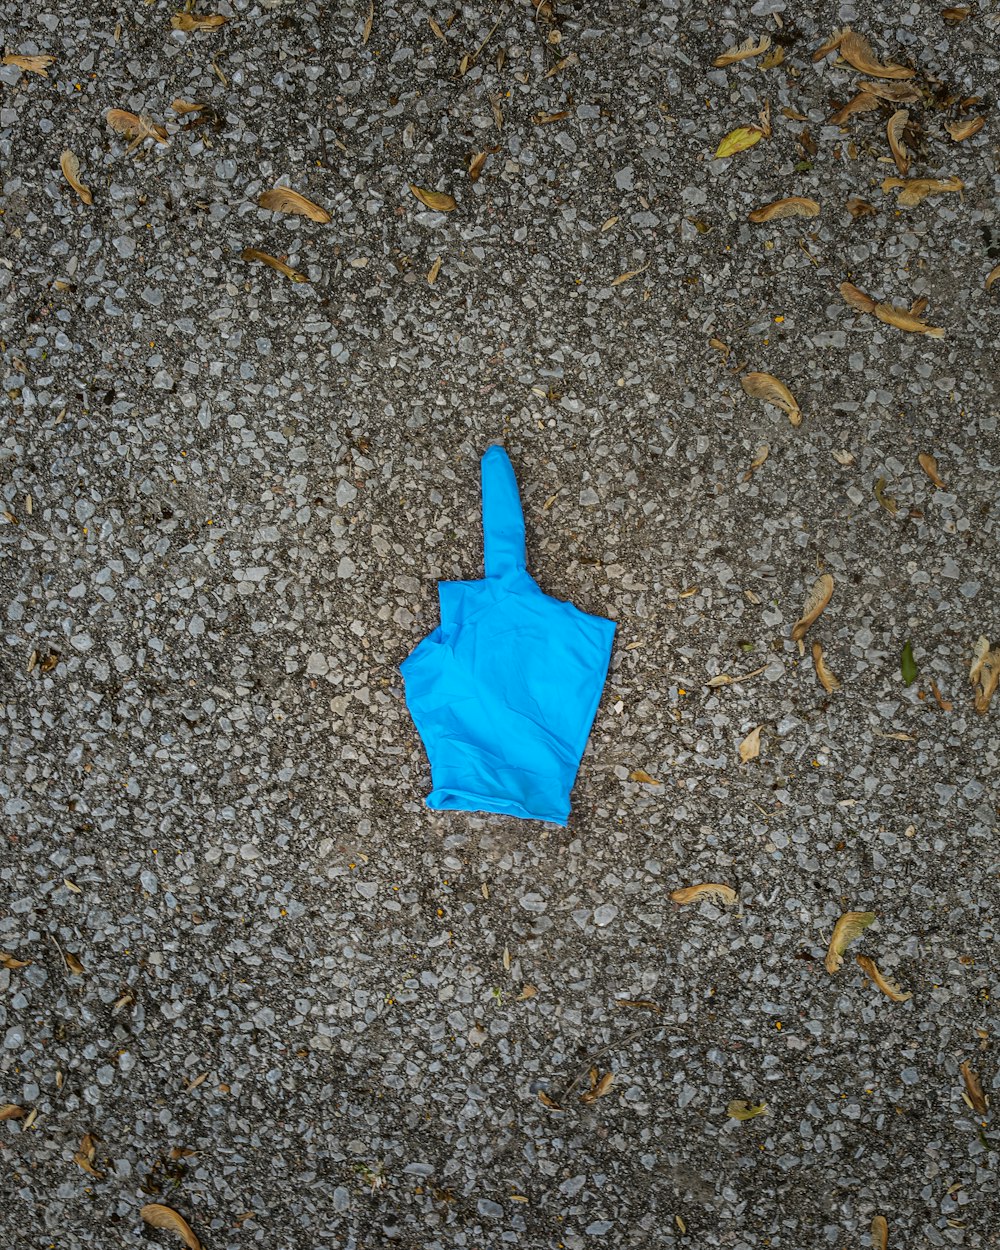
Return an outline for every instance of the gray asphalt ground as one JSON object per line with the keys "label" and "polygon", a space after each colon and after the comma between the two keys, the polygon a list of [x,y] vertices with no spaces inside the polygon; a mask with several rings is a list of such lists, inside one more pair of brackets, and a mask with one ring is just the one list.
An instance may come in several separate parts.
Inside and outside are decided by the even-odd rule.
{"label": "gray asphalt ground", "polygon": [[[139,1219],[144,1202],[176,1209],[208,1249],[708,1247],[855,1250],[882,1214],[892,1250],[999,1245],[997,1120],[967,1105],[959,1064],[968,1061],[997,1102],[997,777],[1000,705],[977,715],[968,673],[978,637],[998,643],[998,286],[984,285],[999,257],[996,5],[947,21],[936,4],[558,4],[554,19],[524,3],[450,9],[411,3],[359,5],[233,0],[218,31],[173,32],[173,4],[1,0],[4,52],[55,56],[45,76],[9,63],[0,68],[2,383],[0,608],[3,618],[0,799],[0,1101],[16,1108],[0,1126],[0,1243],[35,1250],[182,1245]],[[478,458],[495,439],[507,446],[522,484],[531,569],[546,591],[619,622],[612,667],[565,829],[495,816],[428,812],[428,763],[405,707],[398,663],[437,622],[436,579],[481,576]],[[917,95],[830,123],[866,75],[818,45],[847,20],[882,62],[915,68]],[[899,207],[886,123],[903,107],[911,177],[960,178],[964,188]],[[903,331],[843,302],[843,280],[944,330],[941,338]],[[836,919],[850,909],[877,915],[832,976],[823,961]],[[746,371],[774,373],[799,401],[802,424],[742,391]],[[330,223],[264,211],[256,201],[279,182],[326,207]],[[798,649],[788,636],[819,573],[835,577],[832,602]],[[728,160],[713,155],[724,136],[770,105],[770,134]],[[790,194],[816,198],[820,216],[749,223],[747,212]],[[132,145],[104,122],[112,107],[148,116],[168,137]],[[731,885],[738,903],[677,906],[669,892],[705,881]],[[913,998],[894,1003],[863,975],[854,955],[869,956]],[[725,48],[766,34],[770,53],[714,69]],[[89,207],[59,173],[64,148],[78,156]],[[454,195],[454,212],[425,208],[407,184]],[[814,640],[843,687],[828,694],[813,672]],[[240,257],[247,247],[278,257],[306,281]],[[981,115],[986,129],[955,142],[944,127]],[[738,745],[761,725],[760,756],[741,764]],[[726,1112],[740,1098],[767,1108],[745,1123]],[[905,685],[899,654],[909,640],[919,675]],[[590,1067],[614,1084],[589,1102]],[[941,487],[917,463],[933,454]]]}

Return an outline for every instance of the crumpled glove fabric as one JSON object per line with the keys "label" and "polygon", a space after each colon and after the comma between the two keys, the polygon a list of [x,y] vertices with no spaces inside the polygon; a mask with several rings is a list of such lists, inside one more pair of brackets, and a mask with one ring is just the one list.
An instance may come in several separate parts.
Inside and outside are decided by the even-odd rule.
{"label": "crumpled glove fabric", "polygon": [[440,625],[417,645],[401,666],[407,705],[429,757],[433,788],[426,801],[430,809],[495,812],[564,825],[570,813],[570,794],[597,709],[610,660],[615,623],[545,594],[526,570],[525,531],[516,478],[505,449],[492,445],[481,459],[485,576],[478,580],[439,582]]}

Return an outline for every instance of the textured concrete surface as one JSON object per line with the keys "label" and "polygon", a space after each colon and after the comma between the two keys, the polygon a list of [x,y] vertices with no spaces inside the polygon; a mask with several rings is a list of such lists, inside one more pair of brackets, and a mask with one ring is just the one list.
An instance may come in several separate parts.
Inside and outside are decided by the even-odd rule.
{"label": "textured concrete surface", "polygon": [[[187,1218],[207,1248],[783,1247],[867,1247],[872,1216],[885,1215],[892,1247],[996,1246],[998,1129],[964,1102],[959,1063],[968,1060],[997,1099],[997,716],[974,713],[968,671],[978,636],[998,642],[996,345],[1000,290],[983,285],[999,258],[996,91],[1000,26],[989,4],[952,23],[933,4],[558,5],[555,23],[523,3],[454,9],[377,2],[366,43],[367,5],[220,2],[220,31],[172,32],[172,5],[2,1],[5,53],[54,55],[46,75],[0,67],[2,379],[0,949],[12,957],[0,972],[0,1100],[24,1112],[0,1125],[0,1241],[33,1250],[181,1244],[139,1220],[143,1202],[167,1203]],[[427,763],[404,706],[397,664],[436,621],[436,578],[480,575],[477,457],[496,438],[508,447],[522,482],[532,570],[547,591],[619,621],[613,665],[565,830],[496,817],[427,813]],[[849,20],[883,61],[915,67],[910,176],[962,179],[964,189],[898,207],[885,128],[896,102],[830,125],[863,75],[817,46]],[[942,339],[903,332],[843,303],[843,280],[946,329]],[[822,964],[834,921],[846,909],[877,913],[835,977]],[[741,390],[745,370],[775,373],[802,405],[801,426]],[[326,207],[329,224],[263,211],[257,197],[281,181]],[[788,635],[820,571],[837,585],[801,656]],[[729,160],[712,155],[723,136],[770,104],[771,134]],[[148,115],[169,138],[132,147],[103,120],[111,107]],[[820,216],[750,224],[748,211],[788,194],[818,199]],[[734,886],[738,904],[676,907],[669,891],[706,880]],[[854,954],[870,955],[913,999],[892,1003],[860,973]],[[713,69],[712,58],[749,36],[772,38],[772,55]],[[85,206],[59,173],[61,151],[74,151],[94,202]],[[817,641],[843,688],[828,695],[817,682],[807,646]],[[766,1100],[768,1113],[743,1124],[726,1115],[731,1099]],[[602,1099],[580,1103],[592,1062],[615,1081]],[[454,212],[427,210],[407,185],[454,194]],[[306,282],[240,258],[249,247],[285,260]],[[986,129],[955,143],[944,125],[981,114]],[[738,744],[763,725],[760,757],[741,765]],[[86,1133],[98,1138],[90,1175],[73,1159]],[[906,687],[899,652],[910,640],[920,675]],[[917,463],[934,454],[943,490]],[[174,98],[208,106],[180,117]]]}

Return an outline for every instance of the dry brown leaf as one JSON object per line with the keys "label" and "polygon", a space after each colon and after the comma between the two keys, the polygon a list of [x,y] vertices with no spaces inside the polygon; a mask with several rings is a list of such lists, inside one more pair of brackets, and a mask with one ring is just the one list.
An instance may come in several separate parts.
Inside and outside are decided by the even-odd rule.
{"label": "dry brown leaf", "polygon": [[945,128],[953,141],[960,142],[972,137],[981,131],[985,125],[985,117],[980,116],[946,124]]}
{"label": "dry brown leaf", "polygon": [[930,680],[931,691],[938,705],[942,711],[949,712],[953,709],[953,703],[945,698],[934,680]]}
{"label": "dry brown leaf", "polygon": [[837,921],[832,934],[824,963],[827,971],[832,974],[838,972],[843,963],[843,955],[848,945],[858,938],[875,919],[875,912],[849,912],[842,915]]}
{"label": "dry brown leaf", "polygon": [[294,269],[286,263],[271,255],[255,248],[246,248],[241,253],[241,259],[246,262],[252,262],[256,261],[264,264],[282,274],[290,280],[297,283],[304,283],[310,281],[305,275]]}
{"label": "dry brown leaf", "polygon": [[873,1250],[888,1250],[888,1226],[885,1217],[880,1215],[873,1217],[870,1228]]}
{"label": "dry brown leaf", "polygon": [[747,1100],[732,1100],[727,1107],[727,1114],[730,1118],[740,1121],[748,1121],[767,1112],[767,1102],[754,1103]]}
{"label": "dry brown leaf", "polygon": [[887,136],[890,148],[899,173],[905,177],[910,167],[910,157],[902,138],[902,133],[909,120],[908,110],[902,109],[893,113],[887,124]]}
{"label": "dry brown leaf", "polygon": [[549,1109],[556,1110],[562,1110],[561,1106],[544,1091],[540,1090],[538,1093],[538,1098],[542,1105]]}
{"label": "dry brown leaf", "polygon": [[791,640],[797,642],[804,638],[807,632],[824,611],[831,599],[835,583],[831,574],[823,574],[815,581],[806,598],[801,618],[795,623],[791,632]]}
{"label": "dry brown leaf", "polygon": [[812,55],[812,59],[814,62],[822,59],[831,52],[839,48],[846,32],[850,29],[845,27],[839,30],[835,30],[829,39],[816,49]]}
{"label": "dry brown leaf", "polygon": [[907,79],[914,76],[916,70],[894,64],[882,65],[875,57],[871,47],[867,40],[849,27],[845,27],[839,45],[840,55],[854,67],[861,72],[877,78],[898,79]]}
{"label": "dry brown leaf", "polygon": [[876,307],[877,302],[858,288],[853,284],[845,281],[840,284],[838,288],[842,297],[849,306],[859,311],[867,313],[873,313]]}
{"label": "dry brown leaf", "polygon": [[409,188],[414,196],[427,207],[435,211],[444,212],[450,212],[457,208],[457,202],[450,194],[422,188],[410,183]]}
{"label": "dry brown leaf", "polygon": [[741,762],[746,763],[751,761],[759,756],[761,747],[761,734],[763,726],[756,726],[739,744],[738,751]]}
{"label": "dry brown leaf", "polygon": [[0,1105],[0,1122],[24,1118],[26,1113],[23,1108],[14,1104],[6,1103]]}
{"label": "dry brown leaf", "polygon": [[877,98],[868,93],[860,93],[832,115],[829,120],[830,124],[841,126],[854,114],[878,109],[879,105]]}
{"label": "dry brown leaf", "polygon": [[170,106],[173,111],[182,116],[194,112],[199,112],[205,109],[206,104],[189,102],[181,98],[177,98],[172,101]]}
{"label": "dry brown leaf", "polygon": [[852,197],[846,202],[846,207],[851,216],[855,219],[866,216],[875,215],[877,211],[871,204],[864,200],[857,197]]}
{"label": "dry brown leaf", "polygon": [[937,463],[935,457],[927,453],[921,453],[918,457],[918,462],[920,466],[936,487],[943,490],[947,488],[939,475]]}
{"label": "dry brown leaf", "polygon": [[951,24],[956,24],[961,22],[969,16],[972,10],[970,6],[951,6],[942,10],[941,15],[942,19]]}
{"label": "dry brown leaf", "polygon": [[0,968],[10,970],[14,970],[29,966],[32,961],[26,961],[20,960],[8,953],[0,951]]}
{"label": "dry brown leaf", "polygon": [[944,328],[930,326],[919,317],[915,315],[908,310],[884,303],[877,303],[874,309],[874,314],[880,321],[909,333],[917,333],[936,338],[943,338],[945,334]]}
{"label": "dry brown leaf", "polygon": [[283,214],[303,216],[322,225],[331,221],[331,216],[326,210],[291,188],[281,186],[277,186],[259,195],[258,206],[270,211]]}
{"label": "dry brown leaf", "polygon": [[539,111],[532,115],[531,119],[534,124],[539,126],[549,124],[563,120],[570,115],[568,110],[561,110],[548,113],[543,111]]}
{"label": "dry brown leaf", "polygon": [[967,1102],[976,1113],[981,1116],[987,1116],[989,1109],[988,1100],[982,1088],[981,1082],[977,1073],[967,1059],[960,1064],[960,1072],[964,1082]]}
{"label": "dry brown leaf", "polygon": [[26,55],[8,54],[3,57],[0,64],[17,66],[23,71],[32,72],[43,77],[48,77],[47,68],[55,62],[55,56],[47,54],[37,55]]}
{"label": "dry brown leaf", "polygon": [[426,279],[429,285],[434,285],[440,273],[442,266],[442,259],[439,255],[433,262],[430,269],[426,275]]}
{"label": "dry brown leaf", "polygon": [[824,690],[831,693],[841,688],[841,683],[828,667],[825,660],[822,647],[819,642],[814,642],[811,649],[814,666],[817,677]]}
{"label": "dry brown leaf", "polygon": [[986,290],[989,291],[999,278],[1000,280],[1000,265],[996,265],[986,277],[984,285]]}
{"label": "dry brown leaf", "polygon": [[820,214],[820,204],[812,198],[794,196],[780,199],[750,212],[747,217],[751,222],[760,223],[791,217],[799,217],[814,218]]}
{"label": "dry brown leaf", "polygon": [[751,148],[765,136],[765,130],[757,126],[741,126],[728,133],[720,142],[714,154],[716,158],[726,158]]}
{"label": "dry brown leaf", "polygon": [[635,770],[629,773],[629,781],[657,786],[662,784],[643,770]]}
{"label": "dry brown leaf", "polygon": [[171,25],[173,29],[184,32],[205,31],[217,31],[228,21],[226,17],[218,14],[210,15],[198,15],[190,13],[179,13],[172,16]]}
{"label": "dry brown leaf", "polygon": [[970,678],[974,687],[976,711],[982,715],[986,714],[1000,682],[1000,649],[990,649],[989,643],[985,636],[981,636],[976,646]]}
{"label": "dry brown leaf", "polygon": [[608,1070],[598,1081],[592,1071],[591,1078],[591,1088],[579,1096],[579,1102],[589,1104],[606,1095],[610,1090],[614,1080],[614,1073]]}
{"label": "dry brown leaf", "polygon": [[650,267],[648,263],[638,269],[624,272],[611,281],[609,285],[612,287],[616,287],[628,281],[644,272]]}
{"label": "dry brown leaf", "polygon": [[796,401],[785,384],[771,374],[760,372],[751,372],[741,377],[741,386],[748,395],[779,408],[787,414],[793,427],[801,424],[801,412]]}
{"label": "dry brown leaf", "polygon": [[723,905],[730,905],[736,902],[738,897],[736,890],[726,884],[714,883],[702,883],[672,891],[670,895],[671,900],[679,905],[685,905],[707,901]]}
{"label": "dry brown leaf", "polygon": [[88,1133],[83,1138],[79,1148],[74,1155],[74,1162],[86,1172],[98,1179],[103,1179],[103,1174],[96,1170],[93,1165],[96,1155],[96,1149],[97,1139]]}
{"label": "dry brown leaf", "polygon": [[114,131],[136,141],[152,138],[159,143],[166,144],[168,140],[166,128],[151,121],[148,117],[140,116],[126,110],[118,109],[110,109],[105,115],[106,124]]}
{"label": "dry brown leaf", "polygon": [[758,43],[754,43],[753,38],[749,37],[737,46],[728,49],[712,61],[713,67],[724,67],[748,59],[754,58],[766,52],[771,46],[771,36],[764,34]]}
{"label": "dry brown leaf", "polygon": [[857,963],[877,988],[894,1002],[901,1003],[911,1000],[913,996],[912,993],[904,992],[897,983],[885,977],[876,965],[875,961],[863,955],[856,956]]}
{"label": "dry brown leaf", "polygon": [[375,12],[374,5],[374,0],[370,0],[369,7],[369,13],[364,24],[362,32],[362,45],[366,46],[371,36],[373,25]]}
{"label": "dry brown leaf", "polygon": [[64,957],[67,966],[73,974],[81,976],[85,975],[86,969],[78,957],[73,952],[67,952]]}
{"label": "dry brown leaf", "polygon": [[139,1213],[143,1221],[152,1227],[173,1232],[181,1239],[188,1250],[202,1250],[201,1244],[186,1220],[170,1207],[156,1203],[151,1203],[142,1207]]}
{"label": "dry brown leaf", "polygon": [[489,155],[486,151],[473,154],[468,169],[469,177],[472,182],[476,182],[480,177]]}
{"label": "dry brown leaf", "polygon": [[946,179],[920,178],[907,180],[894,177],[884,179],[881,185],[883,192],[887,193],[895,189],[902,189],[897,199],[897,205],[908,207],[917,205],[928,195],[961,191],[965,185],[958,177],[950,177]]}
{"label": "dry brown leaf", "polygon": [[60,168],[67,182],[85,205],[93,205],[93,195],[89,188],[80,179],[80,162],[74,153],[67,149],[62,152],[60,160]]}
{"label": "dry brown leaf", "polygon": [[916,103],[922,99],[919,89],[911,83],[901,82],[883,82],[862,80],[857,85],[860,90],[885,100],[897,103]]}

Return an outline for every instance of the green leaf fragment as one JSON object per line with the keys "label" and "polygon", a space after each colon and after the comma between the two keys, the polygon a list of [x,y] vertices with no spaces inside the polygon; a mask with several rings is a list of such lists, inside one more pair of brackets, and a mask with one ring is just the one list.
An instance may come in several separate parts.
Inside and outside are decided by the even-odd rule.
{"label": "green leaf fragment", "polygon": [[913,655],[912,644],[908,639],[902,650],[900,660],[901,671],[904,683],[908,687],[916,680],[919,670]]}

